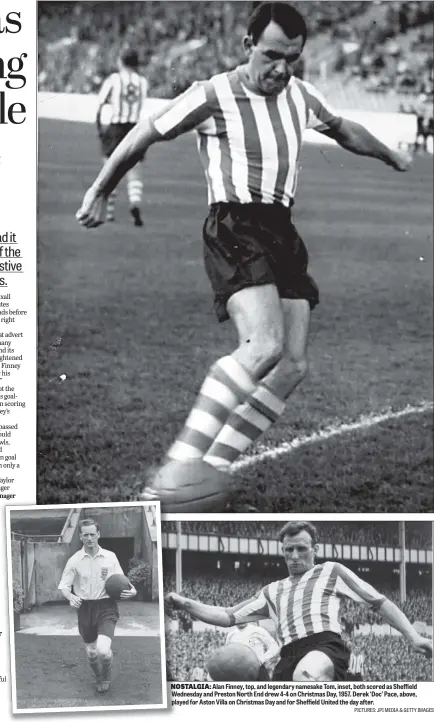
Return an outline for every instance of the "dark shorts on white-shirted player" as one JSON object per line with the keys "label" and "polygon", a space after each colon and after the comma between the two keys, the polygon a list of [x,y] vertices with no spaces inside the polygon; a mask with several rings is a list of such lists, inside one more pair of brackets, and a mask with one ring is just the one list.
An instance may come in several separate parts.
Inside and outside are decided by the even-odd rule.
{"label": "dark shorts on white-shirted player", "polygon": [[102,154],[107,158],[109,158],[118,145],[136,124],[134,123],[114,123],[107,126],[101,134],[101,146]]}
{"label": "dark shorts on white-shirted player", "polygon": [[214,306],[219,321],[226,321],[229,317],[226,307],[229,298],[235,293],[245,288],[272,283],[276,285],[281,298],[306,299],[312,310],[319,302],[319,290],[314,280],[308,273],[308,252],[292,221],[290,209],[281,204],[218,202],[210,206],[209,213],[203,228],[205,268],[214,292]]}
{"label": "dark shorts on white-shirted player", "polygon": [[78,610],[78,626],[79,632],[85,643],[89,644],[95,641],[99,635],[103,635],[113,639],[116,625],[119,618],[118,606],[116,600],[109,598],[105,598],[98,600],[83,600]]}

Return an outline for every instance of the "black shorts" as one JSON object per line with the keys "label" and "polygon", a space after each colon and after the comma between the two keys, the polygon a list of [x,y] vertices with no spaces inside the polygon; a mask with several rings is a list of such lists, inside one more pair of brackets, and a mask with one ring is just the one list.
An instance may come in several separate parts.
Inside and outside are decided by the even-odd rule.
{"label": "black shorts", "polygon": [[281,651],[281,657],[274,671],[273,677],[273,681],[292,681],[295,668],[305,655],[312,651],[320,651],[326,654],[330,658],[334,665],[334,681],[345,681],[347,678],[347,673],[350,657],[350,651],[342,640],[340,636],[333,632],[320,632],[322,633],[313,634],[293,642],[283,647]]}
{"label": "black shorts", "polygon": [[259,670],[258,674],[257,681],[269,681],[270,677],[267,669],[264,664],[262,664]]}
{"label": "black shorts", "polygon": [[123,139],[136,124],[132,123],[119,123],[115,124],[111,124],[105,128],[100,139],[101,143],[102,154],[108,158]]}
{"label": "black shorts", "polygon": [[227,302],[231,295],[244,288],[272,283],[276,285],[282,298],[307,299],[312,309],[319,301],[318,287],[312,277],[307,273],[308,261],[308,253],[305,245],[292,222],[290,209],[280,204],[265,204],[257,203],[245,204],[220,202],[211,205],[208,216],[203,228],[205,268],[214,292],[214,305],[219,322],[229,318],[226,308]]}
{"label": "black shorts", "polygon": [[83,600],[78,611],[78,628],[81,636],[86,644],[94,642],[100,634],[104,635],[113,639],[116,625],[119,618],[118,608],[116,600],[108,598],[97,600]]}
{"label": "black shorts", "polygon": [[350,672],[347,672],[346,677],[346,681],[350,681],[361,682],[363,681],[363,675],[359,673],[354,674]]}

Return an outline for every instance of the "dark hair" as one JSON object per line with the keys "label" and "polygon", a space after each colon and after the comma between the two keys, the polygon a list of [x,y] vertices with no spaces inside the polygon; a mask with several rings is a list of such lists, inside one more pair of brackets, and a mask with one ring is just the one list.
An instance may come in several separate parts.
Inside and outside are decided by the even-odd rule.
{"label": "dark hair", "polygon": [[92,518],[91,517],[87,517],[79,521],[79,529],[81,534],[83,526],[86,526],[95,525],[96,528],[98,532],[99,531],[99,527],[97,522]]}
{"label": "dark hair", "polygon": [[294,38],[300,35],[303,37],[303,44],[305,43],[307,35],[307,27],[303,17],[296,8],[286,2],[261,2],[255,7],[248,20],[247,32],[251,37],[254,44],[256,44],[265,29],[271,21],[276,22],[281,28],[288,38]]}
{"label": "dark hair", "polygon": [[133,68],[137,68],[139,64],[139,59],[137,51],[132,49],[125,49],[121,54],[121,60],[123,64],[127,67]]}
{"label": "dark hair", "polygon": [[301,521],[289,521],[283,526],[278,535],[279,542],[283,542],[284,537],[287,536],[291,537],[296,535],[302,531],[306,531],[310,534],[312,541],[312,547],[317,543],[318,533],[316,527],[309,522]]}

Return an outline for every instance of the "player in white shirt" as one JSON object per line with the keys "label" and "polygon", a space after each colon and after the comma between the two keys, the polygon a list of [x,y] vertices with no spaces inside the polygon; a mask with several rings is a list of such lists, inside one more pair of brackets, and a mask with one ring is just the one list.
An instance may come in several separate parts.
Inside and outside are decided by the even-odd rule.
{"label": "player in white shirt", "polygon": [[226,639],[226,646],[233,644],[243,644],[251,648],[255,653],[261,665],[258,676],[258,681],[266,680],[270,679],[270,668],[272,668],[272,662],[280,654],[280,647],[269,632],[257,623],[250,623],[240,624],[228,632]]}
{"label": "player in white shirt", "polygon": [[282,546],[282,551],[288,570],[288,577],[267,585],[255,596],[231,608],[226,608],[208,605],[172,593],[167,596],[167,606],[185,610],[203,622],[224,627],[269,618],[275,623],[277,640],[280,647],[280,660],[274,671],[273,679],[279,681],[345,681],[351,654],[341,637],[340,612],[341,601],[345,596],[375,611],[386,622],[398,630],[406,639],[413,650],[428,657],[432,657],[432,642],[418,634],[402,611],[392,602],[342,564],[332,561],[316,564],[315,559],[318,549],[316,528],[308,522],[291,522],[284,526],[279,535]]}
{"label": "player in white shirt", "polygon": [[[58,587],[71,606],[77,610],[79,632],[85,644],[88,661],[95,676],[97,692],[107,692],[110,686],[112,659],[112,642],[119,613],[116,600],[109,597],[105,590],[105,580],[113,574],[124,574],[116,555],[111,551],[101,548],[98,543],[100,535],[97,523],[91,518],[86,518],[80,521],[80,539],[84,546],[68,560]],[[122,592],[119,598],[126,600],[136,596],[136,590],[132,584],[131,588]]]}
{"label": "player in white shirt", "polygon": [[[139,61],[138,53],[134,50],[125,50],[118,60],[118,71],[110,75],[104,82],[99,92],[96,122],[98,134],[100,138],[103,156],[108,159],[115,149],[132,128],[139,122],[142,112],[144,102],[148,94],[148,83],[145,77],[138,73]],[[136,164],[127,174],[127,191],[131,214],[136,226],[143,226],[140,211],[143,189],[143,184],[140,173],[140,165]],[[114,189],[108,198],[106,220],[114,221],[116,192]],[[107,103],[111,108],[111,115],[110,124],[104,129],[102,123],[102,110]]]}

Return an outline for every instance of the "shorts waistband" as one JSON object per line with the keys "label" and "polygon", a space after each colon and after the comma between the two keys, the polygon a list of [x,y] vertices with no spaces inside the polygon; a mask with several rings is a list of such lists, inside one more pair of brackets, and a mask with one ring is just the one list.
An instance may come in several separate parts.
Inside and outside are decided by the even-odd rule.
{"label": "shorts waistband", "polygon": [[240,212],[244,211],[249,212],[261,212],[265,213],[269,212],[291,214],[291,209],[294,203],[292,198],[289,207],[278,202],[269,203],[255,202],[242,203],[233,201],[220,201],[210,204],[210,209],[227,208],[234,211]]}
{"label": "shorts waistband", "polygon": [[295,649],[301,649],[305,646],[312,645],[313,642],[317,643],[326,642],[341,642],[342,640],[341,636],[335,632],[329,631],[312,634],[306,636],[295,640],[285,645],[281,649],[281,656],[283,657],[291,655]]}

